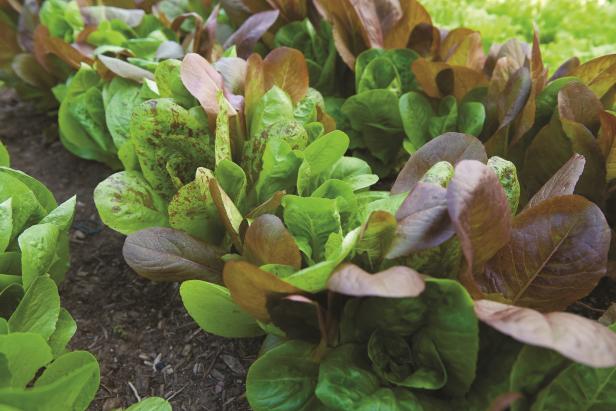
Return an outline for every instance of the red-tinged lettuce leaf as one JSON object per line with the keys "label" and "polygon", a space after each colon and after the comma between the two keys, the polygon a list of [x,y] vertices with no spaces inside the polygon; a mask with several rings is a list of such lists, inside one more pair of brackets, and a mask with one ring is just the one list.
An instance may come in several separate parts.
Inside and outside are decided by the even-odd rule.
{"label": "red-tinged lettuce leaf", "polygon": [[525,207],[527,209],[537,205],[542,202],[550,198],[558,196],[573,194],[576,185],[584,169],[585,163],[585,158],[579,154],[574,154],[543,186],[530,200]]}
{"label": "red-tinged lettuce leaf", "polygon": [[480,140],[472,136],[459,133],[446,133],[429,142],[423,146],[411,156],[399,174],[391,189],[392,194],[397,194],[411,191],[427,171],[435,164],[441,161],[446,161],[455,166],[459,162],[463,160],[477,160],[484,163],[487,163],[487,156],[483,145]]}
{"label": "red-tinged lettuce leaf", "polygon": [[270,214],[267,214],[257,217],[247,230],[244,239],[244,243],[243,256],[249,261],[259,266],[267,264],[277,264],[291,266],[298,270],[301,266],[301,253],[295,242],[293,237],[286,228],[280,218]]}
{"label": "red-tinged lettuce leaf", "polygon": [[349,68],[354,69],[356,56],[366,49],[373,47],[379,47],[380,45],[370,43],[370,37],[363,21],[359,13],[352,0],[341,0],[337,1],[321,0],[315,0],[314,5],[323,17],[332,25],[334,41],[339,54]]}
{"label": "red-tinged lettuce leaf", "polygon": [[225,251],[211,245],[201,242],[181,231],[169,228],[148,228],[129,235],[126,239],[123,249],[123,255],[128,265],[140,275],[154,281],[164,281],[171,282],[198,279],[220,284],[223,265],[221,258]]}
{"label": "red-tinged lettuce leaf", "polygon": [[389,24],[384,31],[384,41],[383,48],[392,49],[406,48],[409,44],[411,40],[411,36],[415,29],[420,26],[431,26],[432,22],[429,14],[419,1],[415,0],[401,0],[399,1],[402,14],[398,20]]}
{"label": "red-tinged lettuce leaf", "polygon": [[386,256],[391,259],[409,255],[414,252],[438,246],[453,236],[455,232],[448,213],[447,190],[439,185],[428,183],[419,182],[405,200],[398,210],[396,217],[398,222],[394,240]]}
{"label": "red-tinged lettuce leaf", "polygon": [[34,32],[34,54],[38,62],[46,69],[52,73],[54,70],[54,66],[49,60],[49,54],[55,55],[74,69],[78,70],[82,62],[91,65],[95,62],[91,57],[87,56],[71,45],[65,42],[61,38],[51,36],[47,28],[43,25],[39,25]]}
{"label": "red-tinged lettuce leaf", "polygon": [[97,58],[106,68],[117,76],[141,83],[146,79],[154,81],[154,74],[142,68],[119,59],[110,57],[103,55],[99,55]]}
{"label": "red-tinged lettuce leaf", "polygon": [[610,240],[609,227],[600,209],[594,204],[580,196],[563,196],[550,198],[535,206],[524,211],[514,219],[510,242],[495,255],[487,264],[485,273],[481,276],[480,287],[485,294],[497,293],[503,295],[511,303],[544,311],[564,309],[570,304],[587,295],[605,274]]}
{"label": "red-tinged lettuce leaf", "polygon": [[338,267],[328,281],[328,290],[347,295],[359,297],[377,297],[400,298],[415,297],[421,294],[425,288],[425,283],[421,275],[408,267],[400,266],[394,266],[378,273],[372,274],[365,271],[353,264],[346,263]]}
{"label": "red-tinged lettuce leaf", "polygon": [[285,47],[273,49],[263,61],[264,79],[265,90],[270,90],[273,86],[277,86],[286,92],[291,98],[295,105],[305,96],[309,86],[309,80],[308,67],[305,59],[302,53],[298,50]]}
{"label": "red-tinged lettuce leaf", "polygon": [[602,56],[589,61],[581,65],[574,70],[572,75],[578,78],[586,85],[601,99],[612,87],[616,82],[616,54],[610,54],[608,55]]}
{"label": "red-tinged lettuce leaf", "polygon": [[247,59],[246,68],[245,89],[244,93],[245,103],[246,123],[251,124],[252,117],[255,107],[261,98],[266,93],[265,84],[264,63],[262,57],[258,54],[254,53]]}
{"label": "red-tinged lettuce leaf", "polygon": [[[216,70],[208,61],[199,55],[194,53],[189,53],[184,58],[181,65],[181,76],[182,82],[188,91],[198,100],[205,111],[209,114],[217,115],[219,111],[218,94],[223,91],[224,84],[222,76]],[[235,108],[227,101],[228,105],[227,109],[230,116],[237,115]]]}
{"label": "red-tinged lettuce leaf", "polygon": [[279,10],[272,10],[257,13],[250,16],[232,35],[228,37],[223,46],[225,49],[235,45],[238,57],[246,58],[250,55],[259,39],[265,34],[276,21],[279,15]]}
{"label": "red-tinged lettuce leaf", "polygon": [[263,270],[252,264],[242,261],[230,261],[225,264],[223,275],[224,282],[230,291],[233,299],[242,309],[254,316],[257,320],[265,322],[270,322],[271,318],[267,308],[272,298],[295,294],[301,294],[302,291],[288,283],[280,279],[275,275]]}
{"label": "red-tinged lettuce leaf", "polygon": [[489,155],[505,155],[510,144],[514,144],[517,140],[508,141],[511,127],[512,128],[514,123],[522,113],[528,102],[534,99],[531,93],[532,89],[532,81],[530,72],[527,67],[521,67],[510,76],[503,91],[497,98],[496,103],[497,112],[499,123],[499,127],[492,137],[486,143],[486,150]]}
{"label": "red-tinged lettuce leaf", "polygon": [[599,114],[601,125],[597,139],[597,142],[602,153],[606,161],[606,180],[608,183],[615,179],[616,179],[616,114],[604,111]]}
{"label": "red-tinged lettuce leaf", "polygon": [[559,66],[555,71],[548,81],[551,82],[557,79],[565,77],[572,76],[575,70],[579,67],[581,62],[578,57],[571,57]]}
{"label": "red-tinged lettuce leaf", "polygon": [[553,350],[576,362],[593,367],[616,367],[616,334],[608,328],[595,321],[572,314],[563,312],[553,312],[544,314],[529,308],[518,307],[488,300],[475,301],[475,312],[480,320],[504,334],[524,343]]}
{"label": "red-tinged lettuce leaf", "polygon": [[440,46],[439,53],[441,60],[451,65],[463,66],[471,68],[475,70],[482,70],[484,65],[485,57],[483,50],[482,42],[480,33],[471,29],[461,27],[453,30],[447,33]]}
{"label": "red-tinged lettuce leaf", "polygon": [[488,79],[482,71],[478,71],[468,67],[447,64],[447,63],[431,61],[425,58],[418,58],[412,64],[412,70],[417,81],[428,96],[436,98],[441,98],[452,94],[459,102],[470,91],[482,85],[487,85]]}
{"label": "red-tinged lettuce leaf", "polygon": [[506,195],[494,171],[480,162],[472,160],[464,160],[455,167],[455,172],[447,191],[447,199],[450,217],[459,239],[466,262],[466,269],[460,275],[460,280],[474,297],[480,295],[473,273],[482,272],[484,264],[490,260],[499,250],[509,242],[511,231],[511,214]]}
{"label": "red-tinged lettuce leaf", "polygon": [[599,124],[599,115],[602,111],[602,105],[598,98],[585,86],[579,83],[573,83],[564,87],[558,94],[558,111],[563,130],[571,142],[572,150],[585,156],[587,162],[579,184],[577,192],[599,204],[603,204],[605,186],[600,182],[604,182],[606,173],[604,159],[601,149],[591,131],[597,128]]}

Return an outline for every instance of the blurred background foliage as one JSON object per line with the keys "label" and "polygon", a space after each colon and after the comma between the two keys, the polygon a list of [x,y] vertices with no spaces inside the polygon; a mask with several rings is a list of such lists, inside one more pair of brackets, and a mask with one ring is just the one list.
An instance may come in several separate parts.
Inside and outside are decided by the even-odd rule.
{"label": "blurred background foliage", "polygon": [[577,56],[584,62],[594,57],[616,52],[616,0],[423,0],[422,2],[431,15],[434,22],[440,27],[451,28],[463,26],[480,31],[486,48],[493,42],[503,42],[510,38],[515,37],[528,41],[532,41],[533,22],[537,23],[540,33],[544,60],[553,71],[562,63],[572,56]]}

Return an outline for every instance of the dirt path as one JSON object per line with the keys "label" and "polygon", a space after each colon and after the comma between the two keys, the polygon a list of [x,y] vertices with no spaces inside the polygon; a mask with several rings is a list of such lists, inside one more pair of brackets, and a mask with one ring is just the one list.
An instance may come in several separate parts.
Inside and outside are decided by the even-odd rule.
{"label": "dirt path", "polygon": [[101,388],[90,410],[108,410],[134,403],[137,395],[144,397],[155,395],[170,398],[174,410],[249,410],[243,394],[245,374],[258,349],[258,341],[221,339],[207,334],[199,329],[185,312],[179,297],[177,284],[155,284],[137,277],[120,257],[124,237],[101,225],[92,200],[92,193],[97,183],[111,173],[105,166],[73,157],[54,137],[54,115],[38,114],[27,104],[20,103],[11,93],[0,93],[0,138],[8,146],[13,166],[40,180],[51,189],[59,203],[77,193],[78,205],[71,240],[72,266],[61,288],[62,305],[71,312],[77,322],[78,330],[71,343],[72,349],[88,350],[98,358],[101,368]]}

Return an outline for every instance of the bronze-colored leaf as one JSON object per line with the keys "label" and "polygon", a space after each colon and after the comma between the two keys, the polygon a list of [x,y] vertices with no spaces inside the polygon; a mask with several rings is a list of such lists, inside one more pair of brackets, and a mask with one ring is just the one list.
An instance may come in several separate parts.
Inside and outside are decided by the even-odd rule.
{"label": "bronze-colored leaf", "polygon": [[366,297],[370,296],[375,297],[400,298],[416,297],[424,291],[425,287],[425,283],[421,275],[409,268],[404,266],[395,266],[374,274],[369,273],[354,264],[347,263],[339,266],[329,279],[327,288],[331,291],[347,295],[359,297]]}
{"label": "bronze-colored leaf", "polygon": [[463,160],[456,166],[454,175],[448,186],[447,197],[450,218],[455,228],[467,265],[466,270],[460,274],[460,280],[474,298],[479,294],[472,274],[483,270],[483,265],[487,262],[504,246],[509,242],[511,231],[511,214],[506,195],[494,171],[490,168],[478,161],[470,160]]}
{"label": "bronze-colored leaf", "polygon": [[455,166],[459,162],[463,160],[477,160],[484,163],[487,163],[487,156],[483,144],[476,138],[472,136],[459,133],[446,133],[427,143],[411,156],[399,174],[391,189],[392,194],[398,194],[404,192],[410,192],[427,171],[436,163],[442,161],[446,161]]}
{"label": "bronze-colored leaf", "polygon": [[616,178],[616,115],[606,111],[603,111],[599,114],[601,126],[597,140],[597,142],[605,160],[606,168],[606,181],[610,182]]}
{"label": "bronze-colored leaf", "polygon": [[293,237],[278,217],[270,214],[265,214],[255,219],[246,232],[244,239],[244,244],[243,255],[249,261],[259,266],[267,264],[278,264],[291,266],[298,270],[301,266],[301,253]]}
{"label": "bronze-colored leaf", "polygon": [[245,111],[247,124],[251,124],[252,114],[257,103],[265,93],[265,85],[264,62],[260,55],[255,53],[248,58],[246,66],[245,91],[244,95],[245,99]]}
{"label": "bronze-colored leaf", "polygon": [[415,29],[421,25],[428,26],[432,26],[432,22],[429,14],[419,1],[415,0],[400,0],[399,2],[401,7],[402,15],[393,25],[390,29],[385,30],[384,41],[383,48],[391,49],[407,47],[411,39],[411,35]]}
{"label": "bronze-colored leaf", "polygon": [[216,206],[220,217],[235,248],[239,253],[243,253],[243,245],[239,234],[241,225],[243,218],[233,201],[222,188],[218,182],[209,171],[200,167],[197,171],[196,179],[202,187],[208,188],[213,201]]}
{"label": "bronze-colored leaf", "polygon": [[457,28],[447,33],[442,43],[439,52],[441,60],[451,65],[465,66],[477,70],[482,70],[485,60],[480,33],[476,31],[466,28]]}
{"label": "bronze-colored leaf", "polygon": [[546,314],[527,308],[518,307],[487,300],[475,301],[475,312],[480,320],[504,334],[524,343],[554,350],[573,361],[592,367],[611,367],[616,366],[616,333],[595,321],[584,318],[573,314],[561,312],[554,312]]}
{"label": "bronze-colored leaf", "polygon": [[285,47],[273,49],[263,61],[263,65],[265,80],[265,90],[269,90],[272,86],[277,86],[286,92],[296,104],[305,96],[309,86],[308,66],[302,53],[298,50]]}
{"label": "bronze-colored leaf", "polygon": [[74,69],[78,70],[82,62],[91,65],[95,61],[90,57],[85,55],[75,48],[59,38],[51,36],[47,28],[43,25],[39,25],[34,32],[34,54],[38,62],[49,71],[53,73],[53,67],[48,60],[48,55],[51,54],[55,55]]}
{"label": "bronze-colored leaf", "polygon": [[439,185],[428,183],[419,182],[400,207],[396,216],[399,220],[394,240],[387,254],[387,258],[396,258],[409,255],[414,252],[438,246],[453,236],[455,232],[448,213],[447,190]]}
{"label": "bronze-colored leaf", "polygon": [[217,283],[221,283],[221,274],[223,267],[222,257],[224,251],[214,246],[202,242],[181,231],[169,228],[149,228],[131,234],[126,238],[123,250],[124,257],[128,265],[141,276],[154,281],[163,281],[168,282],[183,281],[193,279],[199,279]]}
{"label": "bronze-colored leaf", "polygon": [[600,209],[594,204],[580,196],[571,195],[550,198],[537,205],[522,212],[514,219],[510,242],[495,255],[488,263],[481,282],[482,291],[486,293],[499,293],[514,304],[544,311],[564,309],[570,304],[587,295],[605,274],[610,240],[609,227]]}
{"label": "bronze-colored leaf", "polygon": [[[223,91],[224,84],[222,77],[210,63],[198,54],[192,53],[188,53],[184,58],[181,65],[181,76],[182,82],[186,88],[200,103],[203,108],[208,114],[217,115],[219,111],[218,94]],[[237,112],[227,100],[227,109],[230,116],[236,115]]]}
{"label": "bronze-colored leaf", "polygon": [[270,298],[294,294],[301,294],[302,291],[277,277],[273,274],[260,269],[254,265],[243,261],[230,261],[225,264],[223,275],[225,285],[229,288],[232,298],[240,307],[260,321],[266,322],[270,322],[270,316],[267,307]]}
{"label": "bronze-colored leaf", "polygon": [[366,49],[372,47],[380,47],[381,45],[370,43],[370,37],[366,28],[360,17],[353,0],[340,0],[336,1],[324,0],[315,0],[314,4],[319,12],[332,26],[334,41],[339,54],[349,68],[354,69],[356,56]]}
{"label": "bronze-colored leaf", "polygon": [[603,97],[616,82],[616,54],[611,54],[599,57],[598,57],[587,62],[581,65],[574,70],[572,75],[578,78],[594,92],[599,98]]}
{"label": "bronze-colored leaf", "polygon": [[576,185],[584,169],[585,159],[581,154],[574,154],[569,161],[558,170],[529,201],[525,208],[527,209],[537,205],[542,202],[552,197],[573,194]]}

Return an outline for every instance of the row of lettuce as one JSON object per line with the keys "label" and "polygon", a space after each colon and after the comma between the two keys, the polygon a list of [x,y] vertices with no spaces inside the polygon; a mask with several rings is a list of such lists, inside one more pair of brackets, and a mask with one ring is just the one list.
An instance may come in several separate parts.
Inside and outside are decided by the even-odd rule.
{"label": "row of lettuce", "polygon": [[[77,330],[76,322],[68,311],[61,307],[58,287],[69,267],[69,231],[74,216],[76,201],[75,196],[58,205],[52,193],[40,182],[24,173],[9,167],[9,157],[5,147],[0,143],[0,355],[0,407],[4,410],[26,411],[35,410],[85,410],[93,400],[100,384],[100,370],[96,358],[87,351],[69,351],[67,346]],[[170,410],[170,406],[162,399],[151,398],[127,408],[132,411],[159,409]]]}
{"label": "row of lettuce", "polygon": [[[58,117],[62,141],[72,153],[122,169],[99,184],[93,195],[102,221],[127,236],[123,257],[138,274],[156,281],[183,281],[180,294],[189,313],[205,331],[231,338],[266,336],[261,354],[248,373],[247,398],[254,410],[373,410],[505,409],[526,410],[587,409],[616,406],[616,335],[607,326],[561,311],[589,294],[615,265],[616,177],[616,54],[581,63],[572,58],[549,75],[541,56],[537,32],[531,45],[515,40],[492,46],[486,55],[478,32],[462,28],[447,32],[437,29],[420,3],[409,0],[385,0],[368,3],[287,0],[222,2],[203,10],[185,9],[173,16],[169,3],[161,2],[149,10],[80,7],[63,2],[54,24],[42,20],[50,55],[69,62],[67,45],[79,71],[53,91],[61,101]],[[84,24],[70,24],[67,13],[83,17]]]}

